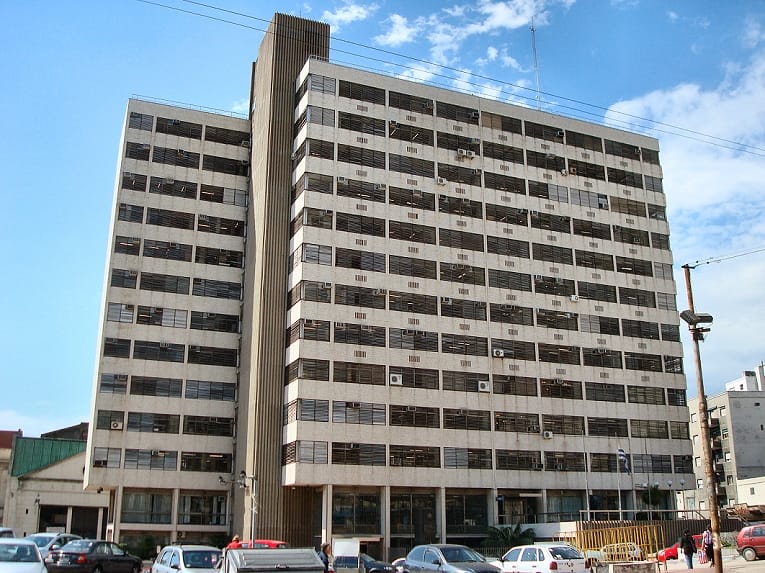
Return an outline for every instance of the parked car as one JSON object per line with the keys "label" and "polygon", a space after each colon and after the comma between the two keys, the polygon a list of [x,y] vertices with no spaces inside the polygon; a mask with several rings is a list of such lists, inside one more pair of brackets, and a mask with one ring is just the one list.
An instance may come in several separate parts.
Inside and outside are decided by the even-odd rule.
{"label": "parked car", "polygon": [[170,545],[162,549],[152,565],[150,573],[174,573],[178,571],[185,571],[189,573],[209,573],[209,570],[217,568],[221,559],[222,551],[216,547],[203,545]]}
{"label": "parked car", "polygon": [[736,539],[736,547],[739,554],[747,561],[753,561],[759,558],[765,557],[765,524],[760,525],[746,526],[741,529]]}
{"label": "parked car", "polygon": [[634,542],[624,542],[605,545],[599,551],[591,552],[587,552],[587,557],[593,558],[599,562],[613,562],[640,561],[644,560],[645,555],[642,549]]}
{"label": "parked car", "polygon": [[358,557],[350,556],[339,556],[335,557],[333,564],[335,571],[345,568],[352,569],[358,569],[360,573],[393,573],[395,570],[392,564],[386,563],[375,559],[364,553],[360,553]]}
{"label": "parked car", "polygon": [[533,545],[524,545],[515,547],[506,552],[498,561],[490,561],[490,563],[499,567],[507,573],[529,573],[541,571],[558,571],[562,573],[583,573],[587,570],[585,556],[577,549],[566,543],[541,543]]}
{"label": "parked car", "polygon": [[50,532],[40,532],[27,536],[25,539],[29,540],[35,543],[38,548],[43,559],[48,555],[49,551],[53,548],[59,548],[74,540],[81,539],[80,535],[75,535],[70,533]]}
{"label": "parked car", "polygon": [[32,542],[24,539],[8,538],[4,537],[0,539],[0,573],[46,573],[46,568],[41,556],[38,547]]}
{"label": "parked car", "polygon": [[14,533],[13,529],[5,527],[0,527],[0,538],[14,538],[16,537]]}
{"label": "parked car", "polygon": [[442,573],[499,573],[502,569],[486,562],[483,556],[466,546],[450,544],[428,544],[414,547],[406,557],[403,569],[404,573],[421,573],[435,571]]}
{"label": "parked car", "polygon": [[400,557],[402,558],[395,559],[391,564],[394,568],[396,572],[397,573],[403,573],[403,569],[405,561],[405,557]]}
{"label": "parked car", "polygon": [[[679,541],[671,546],[661,550],[657,554],[657,562],[663,562],[673,559],[679,559]],[[703,535],[699,534],[693,536],[694,543],[696,544],[697,552],[701,550],[703,543]]]}
{"label": "parked car", "polygon": [[279,540],[263,539],[256,539],[253,544],[253,540],[245,540],[241,542],[243,548],[257,549],[260,548],[269,548],[274,549],[289,548],[289,544],[287,542]]}
{"label": "parked car", "polygon": [[44,560],[49,573],[142,573],[143,563],[141,558],[128,553],[117,544],[113,542],[89,539],[79,539],[70,542],[58,549],[52,550]]}

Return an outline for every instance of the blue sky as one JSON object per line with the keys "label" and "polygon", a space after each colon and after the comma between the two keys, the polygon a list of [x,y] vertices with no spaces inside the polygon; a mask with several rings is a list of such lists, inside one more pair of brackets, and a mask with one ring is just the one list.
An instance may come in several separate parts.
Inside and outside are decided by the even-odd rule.
{"label": "blue sky", "polygon": [[[55,2],[55,1],[0,2],[4,32],[0,37],[0,76],[5,87],[0,92],[0,174],[4,224],[0,228],[0,252],[4,270],[0,288],[0,397],[0,429],[22,429],[28,437],[89,419],[109,221],[120,134],[128,97],[139,95],[230,111],[245,111],[251,63],[274,10],[330,22],[333,30],[332,60],[613,125],[642,130],[660,139],[680,309],[686,307],[681,264],[720,256],[728,260],[699,266],[692,274],[696,308],[715,315],[714,330],[701,347],[707,393],[721,392],[725,383],[765,360],[765,338],[759,324],[765,313],[765,251],[726,258],[765,248],[765,6],[761,1],[530,0],[445,2],[384,0],[351,2],[329,0],[298,2],[211,0],[208,6],[182,0],[160,0],[170,8],[136,0]],[[689,395],[695,395],[695,377],[690,344],[684,339]],[[537,97],[530,28],[532,16],[536,30],[540,92]]]}

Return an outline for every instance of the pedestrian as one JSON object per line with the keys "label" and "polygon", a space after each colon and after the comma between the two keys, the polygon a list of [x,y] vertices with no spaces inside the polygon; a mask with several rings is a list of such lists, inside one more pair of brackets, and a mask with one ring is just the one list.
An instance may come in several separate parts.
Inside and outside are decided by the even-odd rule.
{"label": "pedestrian", "polygon": [[693,567],[693,556],[696,552],[696,547],[695,542],[688,529],[685,529],[680,540],[680,548],[685,558],[687,569],[692,571]]}
{"label": "pedestrian", "polygon": [[703,545],[702,546],[708,562],[710,567],[714,566],[714,546],[712,533],[710,525],[707,527],[703,534],[702,541]]}
{"label": "pedestrian", "polygon": [[327,573],[334,570],[332,563],[331,547],[330,543],[322,543],[321,548],[319,554],[319,558],[322,562],[324,566],[324,572]]}
{"label": "pedestrian", "polygon": [[240,549],[242,548],[242,544],[238,535],[234,535],[231,541],[227,546],[226,549]]}

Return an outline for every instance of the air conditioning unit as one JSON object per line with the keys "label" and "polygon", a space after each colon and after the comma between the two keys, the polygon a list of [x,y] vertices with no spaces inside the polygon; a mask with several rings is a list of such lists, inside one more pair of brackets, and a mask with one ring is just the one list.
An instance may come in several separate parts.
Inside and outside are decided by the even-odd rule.
{"label": "air conditioning unit", "polygon": [[469,114],[469,118],[472,119],[479,119],[480,117],[480,112],[476,110],[475,111],[471,111]]}
{"label": "air conditioning unit", "polygon": [[543,438],[546,439],[552,439],[554,435],[552,431],[544,431],[543,434]]}
{"label": "air conditioning unit", "polygon": [[158,450],[151,450],[151,455],[154,456],[158,456],[160,455],[160,451]]}
{"label": "air conditioning unit", "polygon": [[539,274],[535,274],[534,276],[534,280],[543,280],[543,275]]}
{"label": "air conditioning unit", "polygon": [[495,348],[493,349],[492,350],[492,357],[499,358],[504,358],[505,354],[503,349]]}
{"label": "air conditioning unit", "polygon": [[241,141],[241,146],[247,148],[249,148],[251,145],[251,141],[248,139],[246,139]]}
{"label": "air conditioning unit", "polygon": [[392,386],[402,386],[403,384],[403,378],[401,374],[391,373],[389,376],[389,385]]}
{"label": "air conditioning unit", "polygon": [[476,155],[476,153],[475,152],[471,150],[467,150],[466,157],[470,159],[474,158]]}
{"label": "air conditioning unit", "polygon": [[579,296],[575,294],[571,295],[570,296],[570,301],[574,302],[578,302],[579,300]]}
{"label": "air conditioning unit", "polygon": [[598,348],[594,349],[594,354],[603,355],[607,354],[608,353],[608,349],[604,348]]}
{"label": "air conditioning unit", "polygon": [[563,138],[565,135],[565,134],[564,130],[557,130],[555,134],[555,136],[559,138]]}
{"label": "air conditioning unit", "polygon": [[574,167],[570,167],[569,169],[569,173],[573,175],[576,175],[577,173],[577,169]]}
{"label": "air conditioning unit", "polygon": [[110,424],[110,429],[113,430],[123,430],[123,422],[121,421],[112,421]]}
{"label": "air conditioning unit", "polygon": [[552,384],[557,385],[562,385],[564,380],[556,378],[551,380]]}
{"label": "air conditioning unit", "polygon": [[374,185],[374,190],[378,191],[387,189],[386,188],[386,185],[381,183],[378,183]]}
{"label": "air conditioning unit", "polygon": [[453,299],[449,297],[441,297],[441,304],[446,304],[450,305],[453,304]]}
{"label": "air conditioning unit", "polygon": [[386,290],[384,289],[375,289],[374,288],[373,295],[378,296],[384,295],[386,294]]}
{"label": "air conditioning unit", "polygon": [[464,157],[467,156],[468,150],[462,148],[458,148],[457,151],[457,155],[460,156]]}
{"label": "air conditioning unit", "polygon": [[417,408],[417,407],[412,405],[408,405],[407,407],[406,405],[406,411],[411,412],[416,412]]}
{"label": "air conditioning unit", "polygon": [[332,285],[332,283],[330,282],[324,282],[322,286],[325,289],[330,289]]}
{"label": "air conditioning unit", "polygon": [[472,144],[476,145],[481,143],[481,140],[482,139],[473,137],[469,139],[470,144]]}
{"label": "air conditioning unit", "polygon": [[447,184],[447,179],[442,177],[437,177],[436,180],[437,185],[443,186]]}
{"label": "air conditioning unit", "polygon": [[560,173],[565,176],[568,175],[568,170],[564,168],[560,170]]}
{"label": "air conditioning unit", "polygon": [[534,463],[530,464],[530,469],[532,470],[539,471],[543,469],[543,464],[539,463]]}
{"label": "air conditioning unit", "polygon": [[250,164],[249,159],[242,159],[240,162],[242,166],[248,166]]}
{"label": "air conditioning unit", "polygon": [[478,385],[478,391],[481,392],[486,393],[490,393],[491,391],[491,386],[489,381],[487,380],[479,380]]}
{"label": "air conditioning unit", "polygon": [[163,180],[164,184],[173,185],[175,182],[174,178],[166,178]]}
{"label": "air conditioning unit", "polygon": [[416,334],[416,330],[412,329],[406,329],[402,331],[402,334],[405,336],[413,336]]}
{"label": "air conditioning unit", "polygon": [[337,183],[340,184],[347,184],[348,180],[347,177],[343,176],[338,176],[337,179]]}

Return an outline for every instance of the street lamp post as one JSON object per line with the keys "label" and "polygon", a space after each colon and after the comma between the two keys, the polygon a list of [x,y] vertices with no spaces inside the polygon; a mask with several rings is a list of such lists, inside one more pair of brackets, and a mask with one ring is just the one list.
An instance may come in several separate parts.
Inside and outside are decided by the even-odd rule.
{"label": "street lamp post", "polygon": [[238,486],[243,489],[248,487],[248,481],[249,479],[250,495],[250,509],[251,513],[250,518],[250,539],[252,540],[253,546],[256,538],[256,523],[257,503],[256,499],[257,495],[257,478],[254,474],[249,476],[243,469],[239,475]]}
{"label": "street lamp post", "polygon": [[684,270],[689,309],[680,313],[680,317],[688,324],[692,339],[697,380],[698,406],[698,415],[708,498],[710,513],[710,526],[713,536],[715,573],[723,573],[722,563],[719,516],[719,508],[716,487],[716,477],[713,464],[711,441],[706,398],[703,379],[699,342],[704,340],[704,333],[709,332],[710,328],[701,326],[712,323],[712,315],[701,313],[696,313],[692,294],[690,270],[694,268],[687,264],[682,266]]}

